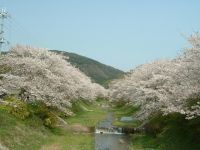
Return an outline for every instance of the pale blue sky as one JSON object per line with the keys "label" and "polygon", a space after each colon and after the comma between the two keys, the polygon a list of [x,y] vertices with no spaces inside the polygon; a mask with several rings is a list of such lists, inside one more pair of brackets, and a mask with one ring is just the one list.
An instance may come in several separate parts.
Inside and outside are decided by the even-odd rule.
{"label": "pale blue sky", "polygon": [[128,70],[141,64],[155,59],[164,58],[170,58],[175,57],[178,52],[183,48],[187,46],[187,42],[184,36],[200,30],[200,0],[0,0],[0,7],[6,7],[12,16],[12,18],[7,25],[8,32],[7,33],[7,37],[14,45],[16,43],[25,44],[52,49],[66,50],[67,51],[78,53],[97,60],[101,62],[118,68],[124,70]]}

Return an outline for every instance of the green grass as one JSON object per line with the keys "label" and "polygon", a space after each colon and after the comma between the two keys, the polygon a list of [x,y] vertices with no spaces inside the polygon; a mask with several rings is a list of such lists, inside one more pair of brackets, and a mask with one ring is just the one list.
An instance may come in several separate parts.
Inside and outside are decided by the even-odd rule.
{"label": "green grass", "polygon": [[152,148],[158,150],[196,150],[200,149],[200,118],[195,119],[191,120],[185,120],[184,116],[177,113],[176,113],[166,116],[162,116],[159,114],[153,117],[146,126],[146,133],[144,134],[136,134],[132,135],[132,140],[131,138],[132,143],[131,145],[132,149],[143,149]]}
{"label": "green grass", "polygon": [[[196,150],[200,149],[200,117],[192,120],[186,120],[184,116],[180,114],[176,113],[171,114],[166,116],[162,116],[161,113],[157,113],[152,116],[151,117],[148,123],[144,126],[145,128],[145,132],[141,133],[136,133],[132,135],[130,135],[130,150],[184,150]],[[115,106],[112,110],[114,114],[116,120],[113,123],[114,125],[126,127],[136,127],[142,123],[138,121],[134,122],[120,122],[120,118],[124,116],[129,116],[133,115],[134,117],[134,113],[139,110],[139,108],[135,108],[130,106],[119,103],[119,104]]]}
{"label": "green grass", "polygon": [[[0,144],[1,144],[13,150],[20,150],[24,149],[31,150],[36,150],[40,149],[45,150],[67,150],[65,149],[74,150],[94,150],[94,137],[92,133],[80,133],[78,134],[74,133],[67,128],[47,128],[44,124],[43,119],[36,115],[32,115],[26,119],[22,119],[18,118],[10,113],[4,109],[0,107]],[[99,101],[95,103],[90,103],[79,101],[72,107],[76,111],[76,115],[72,117],[66,118],[66,122],[70,123],[68,125],[78,124],[89,127],[94,127],[97,123],[99,121],[104,118],[106,114],[105,110],[104,110],[98,105],[106,102]]]}
{"label": "green grass", "polygon": [[[47,128],[44,124],[42,118],[36,115],[31,115],[24,119],[17,118],[17,116],[10,113],[4,107],[0,107],[0,144],[4,145],[10,149],[15,150],[27,149],[28,150],[63,150],[67,149],[72,150],[94,150],[94,137],[92,133],[74,133],[68,128]],[[184,116],[177,113],[171,114],[167,116],[163,116],[158,113],[150,118],[149,122],[145,126],[145,133],[139,133],[131,135],[131,139],[130,150],[141,150],[145,149],[166,150],[196,150],[200,149],[200,117],[192,120],[185,120]],[[77,124],[88,127],[93,127],[101,120],[106,116],[108,110],[102,108],[101,106],[106,104],[108,102],[105,100],[99,100],[93,103],[89,103],[85,101],[78,101],[73,104],[73,110],[76,114],[75,116],[71,117],[65,119],[70,125]],[[113,112],[115,118],[117,119],[113,124],[120,126],[133,127],[137,127],[140,122],[120,122],[119,119],[123,116],[129,116],[133,115],[139,109],[137,108],[125,105],[115,106],[111,111]]]}
{"label": "green grass", "polygon": [[[42,121],[37,118],[38,119],[32,120],[28,120],[24,121],[14,117],[14,116],[8,113],[4,110],[0,110],[0,139],[1,143],[10,149],[18,150],[25,149],[37,150],[40,146],[45,140],[46,138],[52,134],[49,130],[42,125]],[[36,128],[36,124],[38,124],[37,126]],[[33,127],[32,125],[33,122]]]}
{"label": "green grass", "polygon": [[142,150],[146,149],[148,150],[153,149],[153,150],[157,148],[158,146],[158,142],[157,144],[156,139],[149,135],[145,134],[135,134],[131,136],[131,141],[132,141],[130,145],[130,150]]}
{"label": "green grass", "polygon": [[78,134],[67,131],[62,135],[54,135],[49,138],[47,143],[44,145],[43,145],[41,149],[44,150],[53,150],[57,148],[57,149],[62,150],[93,150],[94,148],[94,139],[93,135],[87,134]]}
{"label": "green grass", "polygon": [[135,120],[128,122],[122,122],[120,121],[121,117],[128,116],[133,116],[134,114],[138,109],[138,108],[132,106],[126,105],[118,105],[120,106],[115,106],[112,110],[112,111],[114,115],[115,121],[114,119],[113,125],[123,127],[136,127],[141,123],[137,120]]}
{"label": "green grass", "polygon": [[74,110],[76,114],[74,117],[70,117],[66,119],[67,123],[72,124],[78,123],[82,125],[90,127],[94,127],[98,122],[104,118],[105,118],[107,112],[100,107],[101,104],[106,102],[104,102],[100,101],[92,103],[82,102],[84,101],[79,101],[74,104],[73,105]]}
{"label": "green grass", "polygon": [[[68,130],[65,130],[61,132],[65,134],[60,135],[52,136],[49,140],[47,144],[43,146],[43,150],[47,150],[52,149],[52,150],[58,147],[59,150],[85,150],[94,150],[94,136],[91,132],[91,134],[85,133],[87,134],[81,133],[74,133]],[[106,111],[101,108],[101,104],[103,104],[107,102],[101,100],[93,103],[90,103],[82,101],[77,101],[77,102],[73,104],[73,110],[75,111],[76,115],[72,117],[67,118],[66,121],[69,125],[78,124],[89,127],[93,127],[101,120],[105,117],[106,113]]]}

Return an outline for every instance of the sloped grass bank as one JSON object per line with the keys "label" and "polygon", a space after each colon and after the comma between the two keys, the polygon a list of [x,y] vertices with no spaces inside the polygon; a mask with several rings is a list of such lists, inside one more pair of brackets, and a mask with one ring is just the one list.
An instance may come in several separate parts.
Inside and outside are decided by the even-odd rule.
{"label": "sloped grass bank", "polygon": [[106,100],[100,100],[98,101],[93,103],[89,103],[85,101],[76,101],[73,105],[73,111],[74,111],[76,115],[65,119],[66,121],[69,125],[69,127],[77,124],[84,127],[88,127],[91,131],[86,133],[82,132],[73,132],[72,130],[64,129],[62,129],[61,133],[60,131],[58,132],[62,135],[55,135],[49,138],[48,143],[42,147],[42,150],[55,150],[53,149],[65,150],[69,149],[70,150],[94,150],[94,137],[93,130],[96,124],[106,116],[106,112],[101,106],[102,103],[106,103]]}
{"label": "sloped grass bank", "polygon": [[74,117],[70,117],[65,120],[70,124],[74,124],[78,123],[84,126],[91,127],[95,127],[96,124],[106,116],[107,111],[103,109],[102,109],[101,105],[104,103],[106,103],[106,100],[102,100],[104,99],[100,100],[99,100],[93,103],[92,104],[84,101],[77,101],[77,102],[73,104],[73,111],[75,112],[75,116]]}
{"label": "sloped grass bank", "polygon": [[[182,115],[178,113],[173,113],[166,116],[161,115],[161,113],[157,113],[150,117],[146,124],[143,126],[144,130],[140,133],[135,133],[131,135],[130,136],[130,150],[144,150],[148,149],[155,150],[196,150],[200,149],[200,117],[190,120],[186,120],[184,115]],[[140,109],[135,107],[134,107],[121,103],[116,103],[112,109],[115,119],[113,123],[113,125],[124,127],[129,127],[136,128],[143,124],[144,123],[140,121],[122,122],[120,120],[120,118],[124,116],[133,116],[134,118],[134,114]]]}
{"label": "sloped grass bank", "polygon": [[0,110],[0,143],[6,147],[10,149],[20,149],[29,149],[34,150],[39,149],[40,145],[44,143],[47,137],[48,137],[54,134],[51,131],[52,127],[54,127],[53,116],[49,115],[54,111],[52,109],[50,112],[50,108],[46,107],[44,104],[40,103],[34,103],[28,104],[20,100],[19,100],[13,96],[8,96],[4,98],[4,101],[1,101]]}
{"label": "sloped grass bank", "polygon": [[[77,101],[77,103],[73,105],[74,112],[75,110],[76,115],[72,117],[65,118],[65,120],[69,125],[65,127],[59,127],[55,126],[54,121],[55,114],[58,115],[63,115],[59,113],[61,112],[56,112],[56,110],[50,110],[46,108],[41,104],[32,106],[28,106],[23,109],[15,110],[11,113],[10,109],[0,106],[0,144],[10,149],[15,150],[27,149],[34,150],[42,149],[43,150],[64,150],[68,149],[73,150],[94,150],[94,138],[92,133],[77,133],[70,130],[71,128],[67,127],[75,124],[79,124],[83,126],[90,127],[90,128],[94,127],[96,123],[104,117],[106,113],[99,105],[100,102],[90,103],[81,101]],[[26,115],[26,109],[28,109],[30,114],[28,116],[20,118],[24,116],[24,112]],[[17,116],[19,112],[20,116]]]}
{"label": "sloped grass bank", "polygon": [[[114,116],[114,120],[113,124],[114,126],[125,127],[131,127],[131,128],[139,126],[140,123],[142,123],[138,120],[134,119],[134,114],[140,109],[129,105],[126,105],[122,103],[118,103],[116,104],[115,104],[113,108],[110,110],[112,111]],[[120,121],[121,117],[128,117],[126,116],[131,116],[133,117],[133,121],[125,122]]]}
{"label": "sloped grass bank", "polygon": [[94,141],[93,134],[77,133],[75,133],[71,131],[63,129],[61,129],[60,134],[58,133],[56,133],[47,139],[45,144],[42,145],[41,150],[76,150],[94,150]]}
{"label": "sloped grass bank", "polygon": [[40,149],[45,150],[64,150],[68,149],[73,150],[77,150],[82,149],[93,150],[94,143],[93,139],[93,135],[91,134],[74,133],[68,129],[55,127],[50,129],[46,127],[41,119],[37,117],[29,119],[24,120],[20,120],[12,115],[6,112],[1,110],[0,113],[0,140],[3,145],[12,150],[20,150],[25,149],[36,150]]}
{"label": "sloped grass bank", "polygon": [[151,120],[146,124],[145,129],[145,133],[141,134],[136,134],[132,135],[132,140],[131,149],[137,150],[138,149],[146,149],[167,150],[196,150],[200,149],[200,118],[198,118],[191,120],[186,120],[183,115],[177,114],[179,113],[175,113],[167,116],[163,116],[159,114],[158,114],[151,118]]}
{"label": "sloped grass bank", "polygon": [[44,143],[47,137],[52,136],[52,132],[47,128],[43,125],[42,120],[41,120],[38,118],[32,118],[30,121],[29,119],[25,120],[21,120],[10,114],[4,110],[0,110],[0,138],[1,144],[2,144],[6,147],[13,150],[27,149],[36,150],[40,148],[40,145]]}

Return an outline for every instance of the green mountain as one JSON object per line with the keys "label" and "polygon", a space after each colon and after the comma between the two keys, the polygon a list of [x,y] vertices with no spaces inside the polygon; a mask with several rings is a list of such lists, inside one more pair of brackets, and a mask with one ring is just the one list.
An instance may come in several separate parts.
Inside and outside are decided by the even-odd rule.
{"label": "green mountain", "polygon": [[120,70],[115,68],[101,63],[95,60],[73,53],[63,51],[53,50],[51,50],[57,53],[62,54],[69,57],[68,61],[73,65],[78,68],[88,76],[95,82],[105,86],[107,86],[108,82],[113,79],[115,79],[121,77],[124,73],[124,72]]}

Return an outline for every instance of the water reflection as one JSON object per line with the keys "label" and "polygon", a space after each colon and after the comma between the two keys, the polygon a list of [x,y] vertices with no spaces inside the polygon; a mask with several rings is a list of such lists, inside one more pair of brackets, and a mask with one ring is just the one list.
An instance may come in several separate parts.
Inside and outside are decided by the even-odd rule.
{"label": "water reflection", "polygon": [[107,134],[95,134],[95,150],[128,150],[128,140],[126,136],[124,135]]}
{"label": "water reflection", "polygon": [[96,127],[95,140],[95,150],[128,150],[128,139],[126,135],[121,133],[121,131],[119,129],[115,128],[113,128],[112,124],[113,118],[112,113],[108,113],[107,117],[106,119],[101,121]]}

